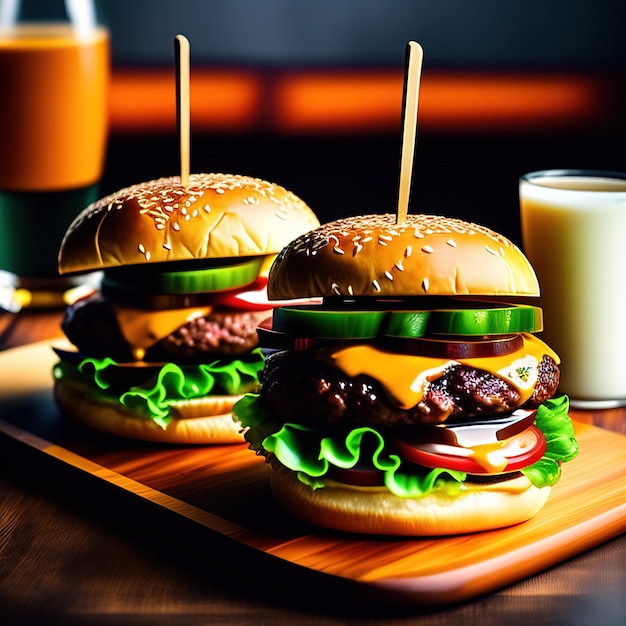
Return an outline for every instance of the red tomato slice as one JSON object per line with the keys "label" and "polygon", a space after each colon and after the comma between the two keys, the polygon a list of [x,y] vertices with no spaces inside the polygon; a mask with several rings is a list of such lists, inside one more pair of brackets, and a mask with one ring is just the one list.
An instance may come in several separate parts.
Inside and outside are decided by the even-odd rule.
{"label": "red tomato slice", "polygon": [[444,339],[420,338],[386,337],[381,341],[392,349],[409,354],[439,358],[460,359],[497,357],[507,355],[519,350],[523,347],[523,337],[519,334],[508,334],[483,339],[463,340],[451,338]]}
{"label": "red tomato slice", "polygon": [[232,308],[250,310],[267,310],[272,308],[277,305],[269,302],[266,289],[267,281],[267,277],[259,277],[256,281],[242,290],[235,290],[222,294],[216,296],[215,303]]}
{"label": "red tomato slice", "polygon": [[542,457],[546,448],[545,436],[537,427],[532,426],[522,432],[500,443],[477,446],[471,448],[435,443],[427,443],[404,440],[394,437],[394,443],[402,457],[413,463],[432,468],[441,468],[461,471],[473,474],[496,474],[517,471],[531,465]]}
{"label": "red tomato slice", "polygon": [[217,304],[232,308],[256,311],[268,310],[290,305],[308,303],[312,303],[319,304],[320,298],[312,298],[309,300],[302,299],[295,301],[269,300],[267,294],[267,286],[268,280],[266,276],[262,276],[257,278],[255,282],[240,290],[234,290],[220,294],[216,294],[214,301]]}

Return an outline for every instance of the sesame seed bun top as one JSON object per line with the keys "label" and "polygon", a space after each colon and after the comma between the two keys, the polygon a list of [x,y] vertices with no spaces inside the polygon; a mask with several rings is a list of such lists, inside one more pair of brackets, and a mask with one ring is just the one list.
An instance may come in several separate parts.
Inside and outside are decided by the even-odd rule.
{"label": "sesame seed bun top", "polygon": [[326,224],[295,239],[283,249],[270,269],[268,294],[271,299],[284,299],[325,296],[357,297],[434,296],[480,295],[489,296],[539,296],[539,285],[533,268],[518,247],[505,237],[483,226],[457,219],[435,215],[409,214],[403,222],[397,224],[395,214],[375,214],[344,218]]}
{"label": "sesame seed bun top", "polygon": [[125,188],[95,202],[82,211],[68,228],[60,247],[58,268],[61,274],[97,270],[111,267],[185,260],[267,255],[276,254],[293,238],[318,226],[319,221],[311,209],[293,193],[274,183],[247,176],[212,173],[191,175],[188,186],[182,185],[178,176],[157,179]]}

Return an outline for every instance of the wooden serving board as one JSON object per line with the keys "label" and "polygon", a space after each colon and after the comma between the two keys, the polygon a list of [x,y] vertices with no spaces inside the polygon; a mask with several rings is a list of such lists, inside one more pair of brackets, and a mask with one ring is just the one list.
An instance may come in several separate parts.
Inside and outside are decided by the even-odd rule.
{"label": "wooden serving board", "polygon": [[113,485],[194,524],[203,532],[224,539],[225,547],[235,542],[299,572],[350,584],[365,595],[387,601],[433,605],[470,599],[525,578],[614,537],[626,530],[626,437],[588,424],[574,423],[581,454],[563,467],[563,474],[545,506],[534,519],[514,527],[469,535],[437,538],[409,538],[357,536],[320,529],[297,522],[277,507],[268,489],[268,465],[242,444],[219,446],[165,446],[107,436],[76,425],[59,414],[51,397],[51,368],[56,359],[48,341],[0,353],[0,449],[19,443],[43,457],[90,475],[97,482]]}

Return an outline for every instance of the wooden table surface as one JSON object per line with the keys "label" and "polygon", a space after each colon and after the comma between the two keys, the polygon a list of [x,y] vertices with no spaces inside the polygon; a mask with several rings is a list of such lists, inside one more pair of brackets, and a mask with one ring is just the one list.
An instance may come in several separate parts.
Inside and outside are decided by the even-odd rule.
{"label": "wooden table surface", "polygon": [[[428,609],[381,606],[364,601],[359,607],[342,601],[342,596],[298,578],[298,584],[289,587],[266,560],[261,564],[216,552],[214,561],[204,553],[201,561],[194,550],[194,536],[179,537],[177,524],[155,526],[147,515],[130,509],[122,511],[104,496],[97,499],[79,498],[69,485],[59,484],[50,476],[42,476],[36,467],[26,476],[0,460],[0,623],[5,624],[231,624],[379,624],[478,624],[515,626],[525,624],[621,626],[626,623],[626,536],[621,536],[590,551],[486,597],[446,608]],[[5,349],[60,335],[60,311],[26,311],[16,315],[0,314],[0,349]],[[574,418],[626,433],[626,409],[575,413]],[[175,534],[177,541],[167,541]]]}

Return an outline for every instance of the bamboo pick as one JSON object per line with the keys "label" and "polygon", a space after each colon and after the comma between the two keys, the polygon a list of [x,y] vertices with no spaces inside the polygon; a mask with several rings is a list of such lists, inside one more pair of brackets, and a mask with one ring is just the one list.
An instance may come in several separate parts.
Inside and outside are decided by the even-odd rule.
{"label": "bamboo pick", "polygon": [[403,97],[402,140],[398,199],[396,222],[399,223],[405,220],[408,212],[412,175],[417,127],[418,98],[423,56],[423,49],[416,41],[409,41],[406,48],[405,77]]}
{"label": "bamboo pick", "polygon": [[180,158],[180,176],[181,184],[185,187],[189,185],[190,167],[190,48],[188,39],[184,36],[179,34],[175,38],[176,80],[176,96],[177,126],[179,138]]}

